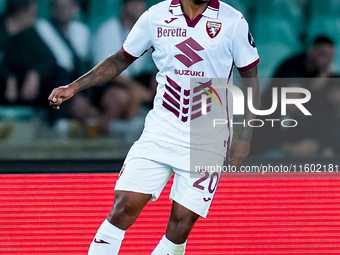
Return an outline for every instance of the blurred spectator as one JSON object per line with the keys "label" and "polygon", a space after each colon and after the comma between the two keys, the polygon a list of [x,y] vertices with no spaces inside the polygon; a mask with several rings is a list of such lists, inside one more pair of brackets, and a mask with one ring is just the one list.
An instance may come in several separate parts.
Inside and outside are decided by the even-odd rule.
{"label": "blurred spectator", "polygon": [[[7,48],[10,44],[11,38],[28,28],[33,26],[35,20],[37,9],[37,0],[8,0],[6,4],[4,13],[0,17],[0,103],[3,104],[7,102],[15,102],[18,96],[17,87],[17,81],[15,76],[8,69],[2,62]],[[25,97],[29,97],[27,94]]]}
{"label": "blurred spectator", "polygon": [[[319,36],[314,39],[313,45],[308,48],[307,52],[294,56],[283,62],[276,71],[274,78],[310,78],[309,82],[304,82],[305,86],[312,94],[313,100],[311,100],[308,106],[314,108],[318,106],[312,104],[317,103],[316,98],[320,97],[320,93],[324,90],[328,78],[336,74],[332,69],[332,65],[335,55],[336,48],[334,42],[329,38],[325,36]],[[263,105],[266,106],[271,102],[271,88],[273,88],[273,83],[269,87],[268,92],[263,95]]]}
{"label": "blurred spectator", "polygon": [[[279,91],[283,85],[285,87],[294,85],[308,89],[311,93],[312,99],[304,105],[312,114],[312,117],[306,117],[294,106],[289,106],[289,114],[293,119],[297,119],[299,123],[297,127],[293,128],[259,128],[254,131],[253,141],[257,146],[251,149],[253,154],[279,155],[283,156],[287,155],[292,156],[317,156],[326,155],[325,148],[320,135],[323,132],[321,122],[322,114],[318,114],[323,111],[324,106],[325,94],[329,78],[335,74],[331,68],[335,53],[335,47],[334,43],[330,38],[323,36],[318,36],[306,52],[292,57],[282,63],[276,71],[275,76],[266,92],[262,98],[262,109],[269,109],[272,104],[272,89],[277,86]],[[270,118],[275,119],[280,119],[281,115],[274,115]],[[288,80],[279,78],[293,78],[294,82]],[[269,137],[265,141],[263,137]]]}
{"label": "blurred spectator", "polygon": [[[93,45],[92,49],[93,57],[95,64],[97,64],[103,60],[108,56],[114,53],[122,47],[122,45],[131,29],[137,20],[140,16],[146,9],[146,2],[143,0],[123,0],[121,10],[121,14],[119,19],[111,18],[100,27],[94,37]],[[144,56],[138,59],[126,70],[121,75],[131,77],[136,77],[144,73],[151,73],[156,69],[151,58],[151,54],[150,49]]]}
{"label": "blurred spectator", "polygon": [[[138,59],[124,71],[120,77],[113,81],[106,84],[103,84],[91,89],[89,94],[77,94],[72,102],[72,113],[75,119],[79,121],[84,125],[90,120],[97,122],[100,135],[118,136],[132,144],[140,135],[144,126],[144,120],[146,113],[149,109],[145,105],[151,102],[155,92],[155,87],[153,83],[155,67],[151,58],[151,52],[149,51],[142,57]],[[103,24],[98,30],[94,37],[92,48],[92,53],[94,62],[96,65],[109,55],[113,54],[120,49],[128,34],[139,17],[146,9],[146,2],[143,0],[123,0],[120,19],[112,18]]]}
{"label": "blurred spectator", "polygon": [[308,48],[306,52],[293,56],[283,62],[278,68],[272,80],[262,97],[261,104],[264,110],[270,108],[272,100],[272,88],[277,86],[277,81],[274,79],[281,78],[309,78],[309,82],[304,82],[305,88],[311,92],[313,100],[309,103],[309,107],[315,107],[313,102],[317,102],[314,99],[321,95],[319,94],[324,88],[328,77],[336,74],[332,69],[332,65],[336,50],[334,42],[330,38],[323,36],[319,36],[314,39],[313,44]]}
{"label": "blurred spectator", "polygon": [[35,20],[36,6],[36,0],[11,0],[7,1],[4,13],[0,17],[0,62],[2,61],[4,54],[6,48],[9,43],[10,38],[25,29],[32,26]]}
{"label": "blurred spectator", "polygon": [[7,81],[4,86],[4,104],[19,105],[26,105],[38,107],[48,107],[48,103],[47,98],[52,88],[53,88],[68,81],[68,77],[65,70],[59,67],[55,58],[49,48],[42,39],[36,30],[34,25],[37,15],[37,1],[31,0],[28,4],[23,6],[23,2],[27,2],[27,0],[8,0],[8,6],[15,5],[18,9],[17,15],[22,15],[22,19],[27,21],[25,29],[11,37],[5,50],[4,57],[2,63],[3,70],[6,70],[8,78],[3,79]]}
{"label": "blurred spectator", "polygon": [[80,76],[90,67],[89,51],[90,39],[90,32],[87,26],[79,21],[73,20],[80,10],[79,2],[76,0],[51,0],[51,17],[49,20],[43,19],[38,20],[36,27],[40,35],[53,54],[59,66],[65,69],[70,75],[70,80]]}
{"label": "blurred spectator", "polygon": [[325,36],[319,36],[314,39],[313,44],[306,52],[292,57],[283,62],[279,67],[274,76],[275,78],[297,77],[306,78],[325,77],[329,77],[333,72],[331,68],[332,63],[334,59],[335,53],[335,46],[333,41],[329,38]]}
{"label": "blurred spectator", "polygon": [[153,100],[155,89],[146,89],[144,85],[130,78],[120,76],[106,86],[97,86],[92,91],[91,96],[87,97],[83,94],[77,94],[74,98],[72,106],[72,111],[74,118],[84,125],[87,125],[89,121],[96,123],[100,135],[105,135],[118,136],[123,139],[132,144],[140,135],[144,126],[144,119],[146,115],[147,108],[144,108],[145,104]]}

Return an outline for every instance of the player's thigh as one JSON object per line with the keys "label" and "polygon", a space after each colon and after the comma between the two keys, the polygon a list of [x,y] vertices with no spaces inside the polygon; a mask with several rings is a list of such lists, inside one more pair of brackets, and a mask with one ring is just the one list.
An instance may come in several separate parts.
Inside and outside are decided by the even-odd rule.
{"label": "player's thigh", "polygon": [[127,157],[115,186],[115,191],[128,191],[138,193],[151,195],[151,200],[157,200],[167,182],[173,173],[173,170],[168,165],[148,159],[144,158],[132,157]]}
{"label": "player's thigh", "polygon": [[190,165],[190,169],[180,169],[178,168],[174,169],[175,173],[174,182],[171,191],[170,198],[185,207],[197,214],[205,218],[207,215],[217,187],[221,174],[219,166],[223,167],[224,157],[217,154],[204,151],[195,151],[195,157],[191,159]]}

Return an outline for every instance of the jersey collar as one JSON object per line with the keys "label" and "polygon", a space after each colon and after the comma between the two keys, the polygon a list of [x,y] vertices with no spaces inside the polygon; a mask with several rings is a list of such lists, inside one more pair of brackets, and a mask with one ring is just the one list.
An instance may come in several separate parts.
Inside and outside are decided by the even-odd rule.
{"label": "jersey collar", "polygon": [[[219,0],[211,0],[209,3],[208,7],[206,9],[202,14],[202,15],[207,17],[216,19],[218,16],[219,9],[220,5]],[[170,5],[169,10],[172,14],[177,16],[182,15],[183,15],[183,12],[181,6],[180,0],[172,0]]]}

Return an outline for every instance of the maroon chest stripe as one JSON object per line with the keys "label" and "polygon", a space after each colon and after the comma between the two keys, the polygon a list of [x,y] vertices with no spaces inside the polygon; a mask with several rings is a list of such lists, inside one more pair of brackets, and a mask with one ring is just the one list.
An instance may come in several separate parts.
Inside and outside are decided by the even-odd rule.
{"label": "maroon chest stripe", "polygon": [[[193,112],[201,109],[202,107],[202,103],[200,102],[192,106],[192,110]],[[212,100],[210,96],[208,99],[207,97],[207,103],[208,105],[212,103]]]}
{"label": "maroon chest stripe", "polygon": [[[198,113],[192,114],[191,119],[192,120],[196,119],[202,116],[202,112],[200,111],[196,112]],[[207,108],[207,112],[210,112],[211,110],[211,106],[208,106]]]}
{"label": "maroon chest stripe", "polygon": [[178,109],[180,109],[180,103],[171,97],[169,94],[165,93],[164,96],[165,100],[166,98],[167,100],[168,101]]}
{"label": "maroon chest stripe", "polygon": [[179,111],[175,109],[175,108],[171,106],[165,101],[163,101],[162,105],[168,110],[174,114],[178,119],[180,114]]}
{"label": "maroon chest stripe", "polygon": [[170,86],[166,85],[165,86],[167,91],[171,93],[176,99],[180,101],[180,95],[171,88]]}
{"label": "maroon chest stripe", "polygon": [[170,86],[179,92],[181,92],[181,87],[174,81],[170,78],[171,77],[166,76],[168,82]]}

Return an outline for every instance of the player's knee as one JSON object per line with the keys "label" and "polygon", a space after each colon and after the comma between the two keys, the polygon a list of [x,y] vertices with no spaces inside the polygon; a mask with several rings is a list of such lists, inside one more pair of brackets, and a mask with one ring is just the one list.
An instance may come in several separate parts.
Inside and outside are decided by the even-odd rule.
{"label": "player's knee", "polygon": [[125,230],[129,228],[134,222],[138,215],[133,207],[127,203],[123,201],[117,203],[115,203],[107,219],[110,222],[121,229]]}
{"label": "player's knee", "polygon": [[108,217],[108,221],[120,228],[125,230],[131,226],[135,221],[146,203],[150,198],[148,195],[144,195],[135,193],[123,192],[116,192],[115,197],[115,201],[111,211]]}
{"label": "player's knee", "polygon": [[112,209],[110,213],[111,216],[120,217],[132,217],[136,215],[134,214],[138,214],[138,211],[136,207],[127,201],[123,199],[116,199],[116,200]]}
{"label": "player's knee", "polygon": [[198,215],[190,212],[186,212],[188,213],[178,213],[172,214],[169,220],[169,225],[171,226],[170,228],[179,233],[183,232],[190,232],[192,228],[196,222],[199,217]]}
{"label": "player's knee", "polygon": [[170,220],[171,223],[177,225],[179,227],[186,227],[186,226],[190,227],[194,225],[198,218],[194,217],[172,217]]}
{"label": "player's knee", "polygon": [[173,213],[169,220],[167,229],[166,231],[166,235],[168,239],[172,242],[176,244],[183,244],[187,239],[194,225],[198,218],[198,216],[192,214],[182,215],[184,214],[178,215],[173,215]]}

